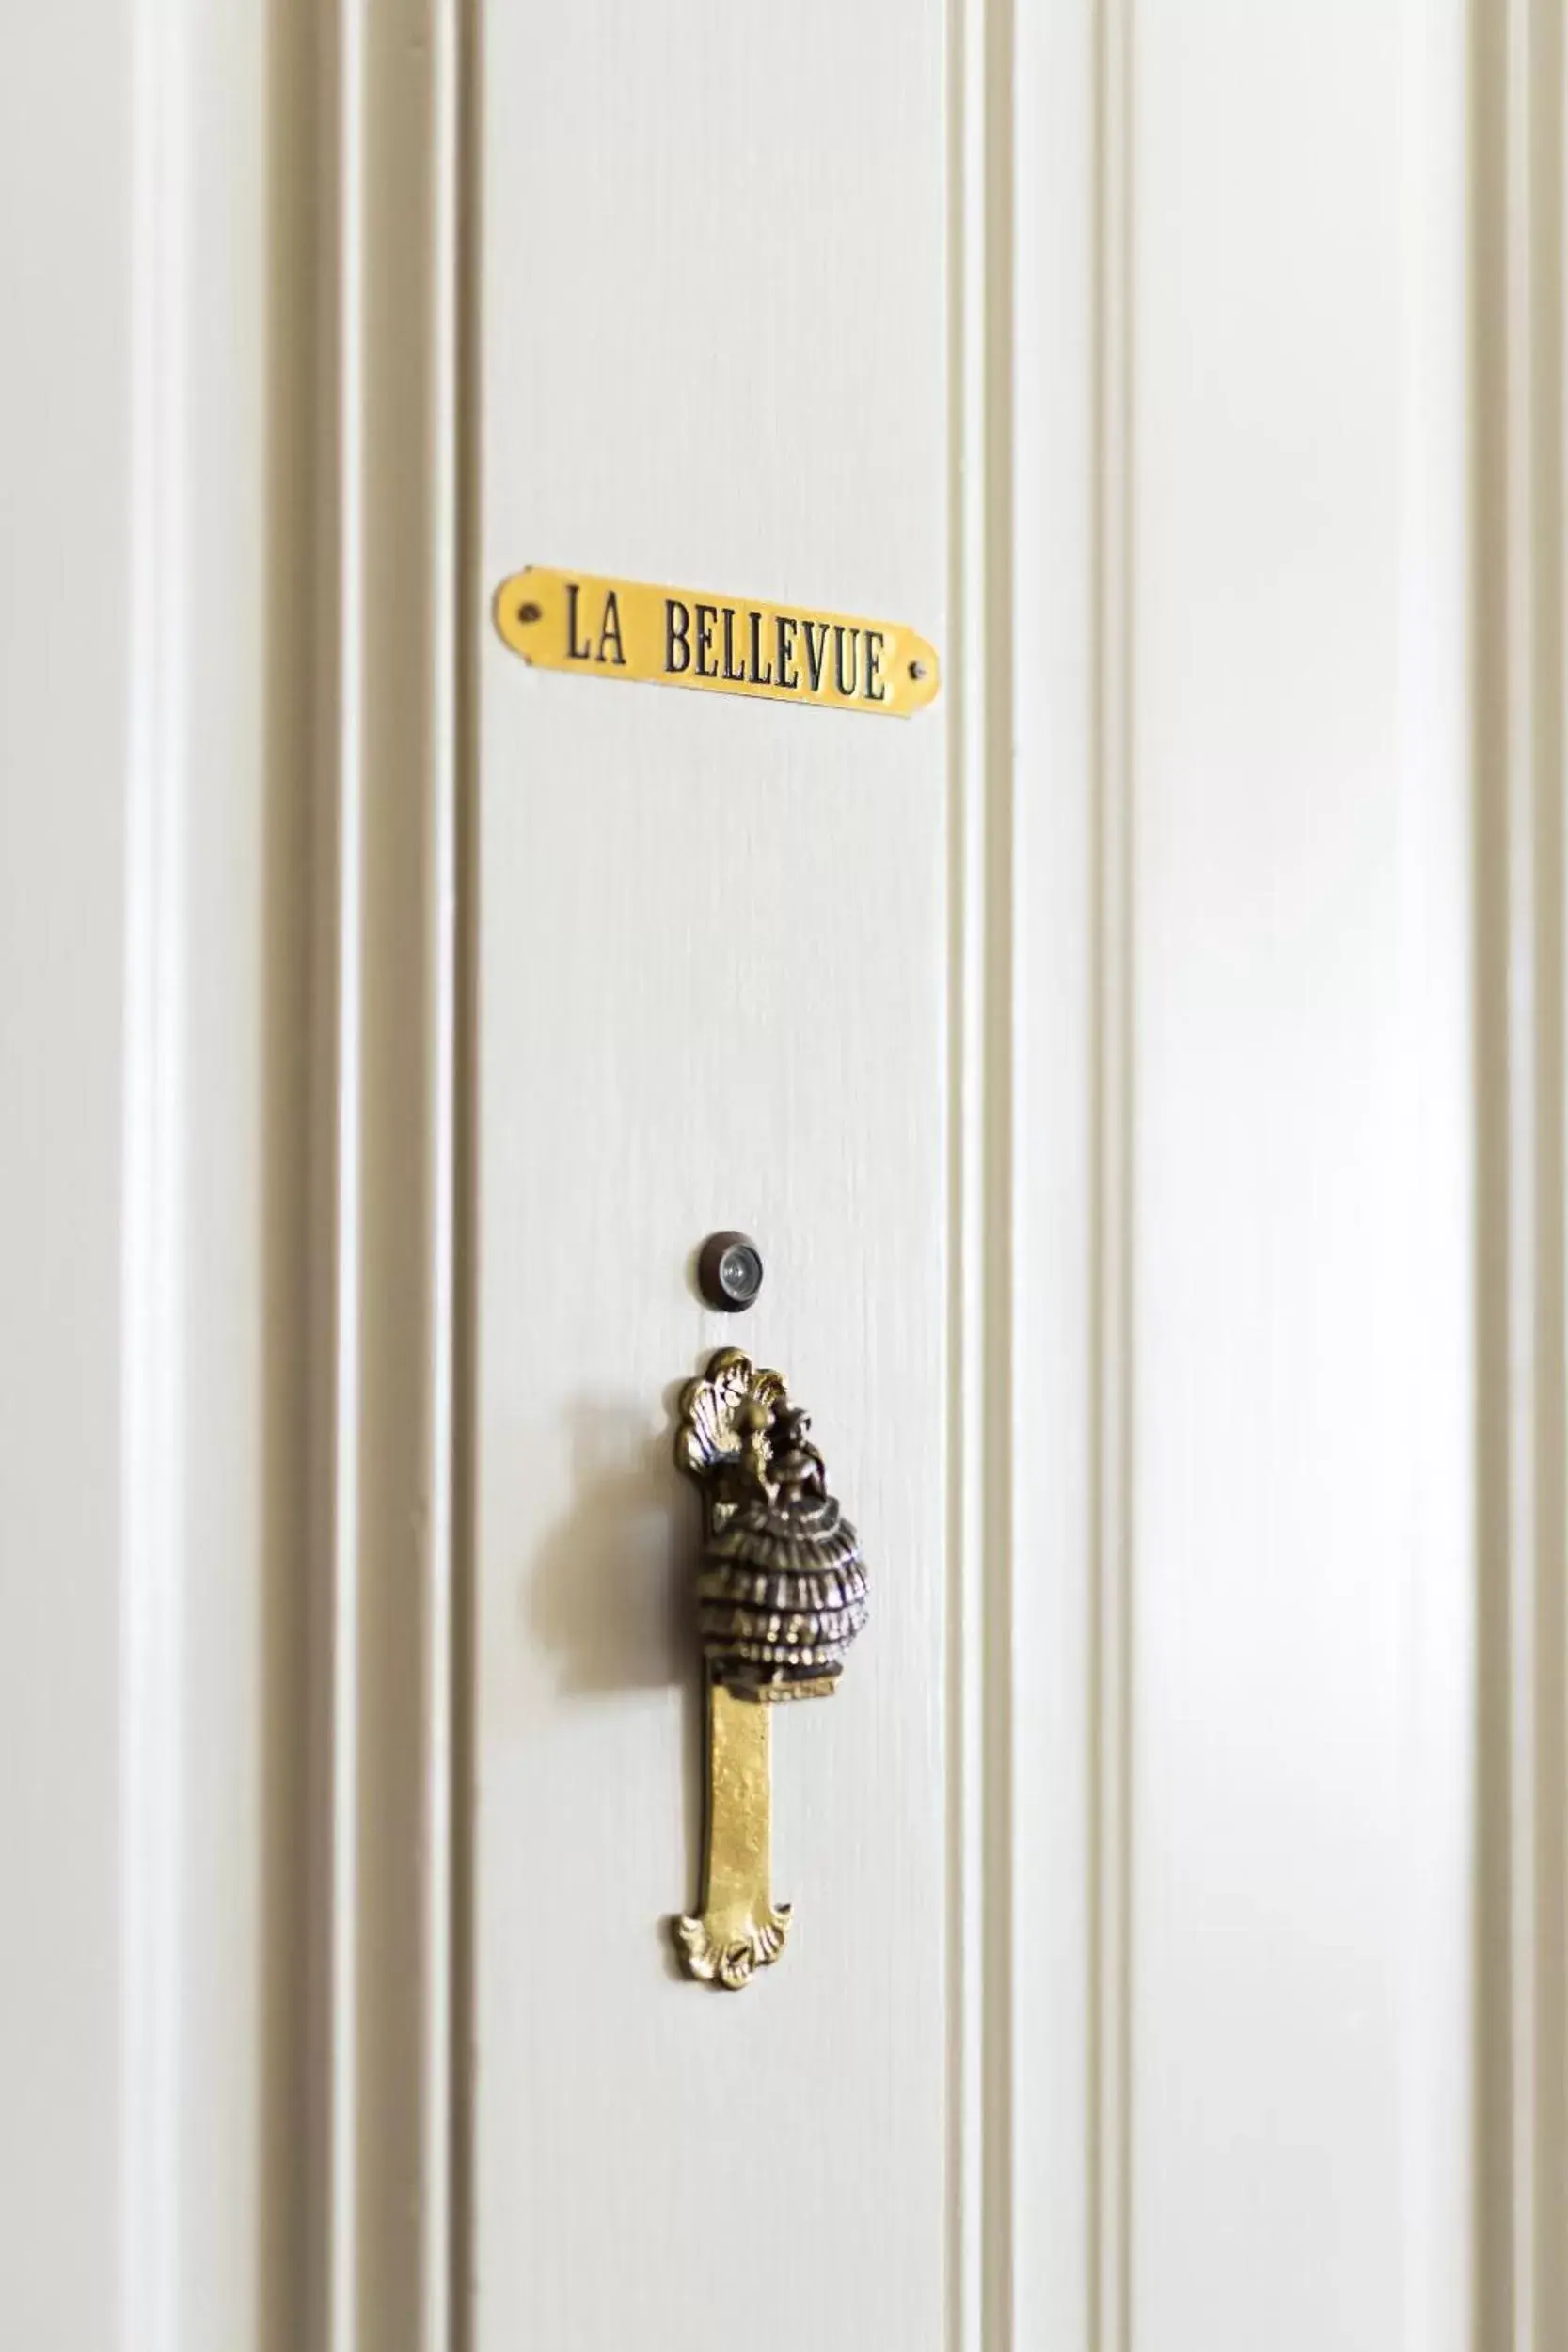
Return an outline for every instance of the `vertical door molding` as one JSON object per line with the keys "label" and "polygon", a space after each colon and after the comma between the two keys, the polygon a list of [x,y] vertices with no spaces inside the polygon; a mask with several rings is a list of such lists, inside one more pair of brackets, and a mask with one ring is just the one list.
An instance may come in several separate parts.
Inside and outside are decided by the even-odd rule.
{"label": "vertical door molding", "polygon": [[389,11],[344,0],[333,18],[322,84],[323,195],[336,259],[323,284],[321,636],[327,664],[317,709],[325,822],[316,955],[318,1334],[313,1490],[318,1692],[311,1803],[317,1835],[314,1979],[326,1992],[312,2035],[323,2064],[313,2143],[321,2153],[310,2338],[334,2352],[438,2352],[453,2334],[453,1649],[457,1258],[459,335],[463,10],[451,0]]}
{"label": "vertical door molding", "polygon": [[956,0],[949,11],[949,382],[951,641],[949,667],[949,1309],[951,1320],[949,1820],[951,2022],[950,2136],[950,2325],[954,2345],[969,2352],[1012,2341],[1014,1873],[1011,1850],[1014,1722],[1013,1485],[1019,1404],[1012,1388],[1013,848],[1011,555],[1013,509],[1011,399],[1013,135],[1011,9],[988,0]]}
{"label": "vertical door molding", "polygon": [[955,1574],[955,1898],[963,2082],[956,2100],[958,2341],[974,2352],[1047,2341],[1107,2351],[1127,2342],[1130,1793],[1132,961],[1132,10],[1118,0],[1072,0],[1040,10],[974,0],[954,8],[954,669]]}
{"label": "vertical door molding", "polygon": [[132,377],[122,480],[130,486],[124,821],[120,1648],[120,2249],[126,2352],[182,2352],[216,2335],[284,2352],[445,2352],[453,2335],[453,1566],[458,994],[458,647],[461,6],[288,5],[214,11],[142,5],[125,73],[133,129]]}
{"label": "vertical door molding", "polygon": [[214,2342],[278,2352],[431,2351],[449,2337],[451,1442],[455,977],[455,431],[458,8],[83,0],[22,32],[6,79],[7,531],[4,1078],[14,1118],[0,1200],[7,1367],[6,1724],[21,1758],[0,1811],[16,1917],[7,1940],[5,2173],[12,2220],[0,2336],[180,2352]]}
{"label": "vertical door molding", "polygon": [[1091,2342],[1109,2347],[1131,2344],[1132,2051],[1133,1486],[1135,1321],[1133,1217],[1136,1009],[1134,858],[1133,37],[1133,0],[1102,0],[1094,21],[1092,214],[1095,296],[1092,319],[1091,598],[1090,924],[1089,1275],[1089,1709],[1090,1858],[1086,2289]]}
{"label": "vertical door molding", "polygon": [[1014,72],[1007,77],[1012,338],[992,363],[1005,373],[1011,437],[1006,594],[994,602],[1010,668],[1008,723],[993,742],[991,790],[1007,794],[1013,850],[1006,884],[1011,961],[1006,1255],[1010,1269],[1008,1372],[1016,1433],[1010,1466],[1011,1581],[1006,1611],[1013,1689],[1002,1869],[1010,1909],[1008,2215],[990,2233],[1008,2251],[1007,2326],[985,2344],[1059,2343],[1106,2352],[1129,2344],[1130,2226],[1132,1442],[1134,1379],[1132,1225],[1133,1034],[1132,766],[1132,11],[1119,0],[1065,0],[1013,18]]}
{"label": "vertical door molding", "polygon": [[1564,1328],[1564,31],[1561,0],[1513,0],[1505,8],[1477,10],[1473,43],[1476,631],[1479,1531],[1481,1572],[1481,1788],[1477,2014],[1480,2052],[1478,2340],[1534,2352],[1561,2342],[1568,2324],[1568,1570],[1565,1566]]}
{"label": "vertical door molding", "polygon": [[[102,182],[127,248],[85,222],[69,327],[49,308],[60,250],[26,277],[19,326],[55,409],[35,419],[18,379],[14,448],[50,450],[85,385],[103,443],[71,449],[79,517],[57,494],[28,556],[36,677],[71,677],[102,733],[46,798],[76,813],[69,860],[35,827],[19,862],[50,938],[80,935],[73,969],[96,1052],[117,1073],[114,1196],[73,1212],[77,1259],[118,1258],[119,1295],[85,1302],[76,1357],[114,1368],[118,1494],[112,1556],[78,1534],[57,1598],[59,1655],[119,1654],[98,1760],[73,1679],[61,1686],[82,1820],[104,1813],[118,1883],[117,1979],[89,2015],[29,1979],[10,2008],[119,2053],[52,2100],[63,2145],[113,2147],[114,2245],[108,2257],[85,2216],[77,2281],[42,2230],[5,2308],[23,2336],[71,2332],[62,2296],[110,2293],[128,2352],[178,2352],[216,2338],[280,2352],[436,2352],[451,2341],[453,1414],[456,1249],[460,6],[142,6],[122,42],[108,23],[52,62],[42,121],[66,86],[92,94],[71,121],[113,121],[87,162],[27,149],[28,219],[62,219]],[[74,1120],[40,1129],[40,1161],[63,1202],[110,1087],[73,1051]],[[12,1322],[50,1400],[54,1278]],[[121,383],[73,322],[122,321],[130,361]],[[11,700],[32,740],[71,748],[58,715]],[[99,1495],[97,1422],[78,1412],[79,1477]],[[67,1031],[51,1007],[36,1041],[39,1072],[63,1059]],[[92,895],[101,871],[113,879],[118,931]],[[19,1174],[11,1230],[39,1225]],[[34,1050],[17,992],[19,1073]],[[32,589],[59,574],[71,609]],[[71,204],[46,191],[72,167]]]}

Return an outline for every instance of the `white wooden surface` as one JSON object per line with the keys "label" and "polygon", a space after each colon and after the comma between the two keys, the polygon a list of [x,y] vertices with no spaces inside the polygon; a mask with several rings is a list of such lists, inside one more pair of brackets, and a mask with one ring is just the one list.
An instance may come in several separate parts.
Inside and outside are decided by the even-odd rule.
{"label": "white wooden surface", "polygon": [[1471,993],[1466,25],[1457,8],[1152,7],[1020,12],[1016,84],[1017,992],[1018,1458],[1014,1654],[1050,1660],[1044,1685],[1017,1680],[1006,1873],[1014,1903],[1009,2342],[1124,2347],[1447,2345],[1504,2340],[1473,2328],[1476,1554]]}
{"label": "white wooden surface", "polygon": [[7,1131],[0,1184],[0,1709],[6,1760],[0,1830],[8,1918],[0,1957],[5,2233],[0,2335],[12,2342],[143,2345],[268,2340],[282,2296],[273,2086],[285,2086],[266,1960],[288,1881],[267,1881],[282,1787],[264,1784],[261,1744],[279,1667],[275,1603],[292,1473],[277,1420],[289,1335],[266,1312],[289,1221],[266,1139],[288,1107],[272,1082],[293,985],[273,855],[290,817],[267,729],[266,70],[263,10],[239,8],[202,26],[187,10],[78,4],[13,25],[3,88],[4,562],[0,568],[0,945],[5,971],[0,1057]]}
{"label": "white wooden surface", "polygon": [[1291,35],[1234,7],[1144,10],[1132,33],[1128,540],[1128,1279],[1125,1798],[1124,2068],[1125,2326],[1138,2344],[1444,2348],[1469,2343],[1474,1661],[1468,970],[1470,696],[1467,677],[1464,11],[1328,6]]}
{"label": "white wooden surface", "polygon": [[[475,1937],[477,2352],[531,2340],[598,2352],[736,2323],[754,2346],[939,2345],[945,2328],[946,1800],[943,1769],[945,1341],[944,723],[812,723],[819,714],[534,675],[492,637],[483,650],[480,748]],[[809,2],[782,27],[752,7],[575,13],[508,4],[485,12],[482,576],[489,582],[530,558],[944,623],[947,521],[943,27],[939,8]],[[670,1401],[713,1345],[734,1340],[783,1368],[879,1565],[877,1625],[832,1705],[798,1709],[776,1728],[777,1888],[798,1911],[784,1962],[739,1999],[710,1995],[675,1975],[668,1922],[697,1895],[696,1688],[678,1603],[692,1520],[670,1461]],[[769,1264],[764,1300],[739,1329],[696,1303],[687,1263],[707,1231],[727,1224],[756,1234]]]}
{"label": "white wooden surface", "polygon": [[[154,2352],[474,2352],[676,2342],[721,2304],[750,2341],[1009,2352],[1557,2352],[1568,2321],[1563,1416],[1562,15],[1560,0],[1249,8],[1240,0],[640,7],[71,7],[30,15],[4,77],[4,548],[0,643],[0,1725],[3,2340]],[[799,1917],[783,1966],[736,2000],[674,1979],[660,1922],[696,1891],[695,1695],[669,1602],[690,1518],[665,1462],[670,1393],[711,1343],[742,1334],[794,1377],[879,1567],[877,1617],[839,1698],[779,1725],[779,1879]],[[944,703],[908,727],[531,675],[488,634],[487,587],[529,556],[907,614],[944,645]],[[756,1231],[770,1257],[763,1306],[721,1327],[690,1297],[686,1253],[721,1220]]]}
{"label": "white wooden surface", "polygon": [[[64,574],[35,576],[66,516],[124,600],[129,581],[124,400],[94,402],[93,377],[116,368],[132,309],[120,246],[130,167],[126,104],[129,59],[123,38],[79,84],[73,142],[84,172],[95,151],[103,166],[103,200],[64,222],[43,282],[11,231],[6,239],[7,315],[28,322],[8,374],[5,761],[0,932],[5,962],[6,1235],[4,1260],[5,1641],[0,1644],[0,1695],[7,1746],[4,1858],[14,1915],[5,1941],[6,2198],[19,2259],[8,2265],[7,2319],[19,2335],[109,2340],[118,2292],[119,2087],[119,1704],[120,1080],[128,641],[116,631],[72,665],[77,623]],[[52,73],[66,74],[72,45],[65,19],[40,29],[5,87],[7,220],[48,210],[59,157],[29,129]],[[58,296],[72,277],[100,288],[97,310],[67,318]],[[14,565],[21,544],[38,551],[26,574]]]}

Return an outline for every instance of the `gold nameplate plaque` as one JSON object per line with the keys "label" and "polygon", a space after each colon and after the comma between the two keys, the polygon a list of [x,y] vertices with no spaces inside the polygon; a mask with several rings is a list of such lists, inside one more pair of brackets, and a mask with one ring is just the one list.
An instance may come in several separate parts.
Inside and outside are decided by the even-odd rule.
{"label": "gold nameplate plaque", "polygon": [[495,622],[503,640],[532,665],[601,678],[632,680],[769,699],[864,714],[906,717],[934,701],[941,682],[936,654],[927,640],[901,625],[531,565],[503,581],[495,598]]}

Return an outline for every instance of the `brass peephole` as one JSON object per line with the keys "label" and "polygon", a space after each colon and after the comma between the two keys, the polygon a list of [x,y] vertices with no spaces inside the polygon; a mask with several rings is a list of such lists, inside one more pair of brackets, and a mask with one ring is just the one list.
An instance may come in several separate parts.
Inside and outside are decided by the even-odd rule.
{"label": "brass peephole", "polygon": [[789,1926],[790,1906],[773,1903],[770,1885],[771,1725],[774,1703],[832,1693],[849,1644],[867,1621],[866,1579],[857,1534],[828,1490],[822,1455],[809,1438],[809,1416],[789,1402],[782,1376],[726,1348],[683,1391],[675,1448],[677,1463],[702,1486],[705,1535],[697,1581],[706,1693],[706,1825],[702,1912],[676,1921],[677,1938],[689,1974],[736,1990],[780,1956]]}

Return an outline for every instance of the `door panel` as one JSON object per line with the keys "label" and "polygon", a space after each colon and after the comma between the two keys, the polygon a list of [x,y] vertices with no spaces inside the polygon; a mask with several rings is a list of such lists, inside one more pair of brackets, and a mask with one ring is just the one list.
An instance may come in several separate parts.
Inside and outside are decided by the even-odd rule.
{"label": "door panel", "polygon": [[[899,723],[532,673],[492,637],[483,661],[480,761],[476,1961],[478,2334],[481,2352],[532,2336],[582,2352],[736,2326],[757,2346],[942,2341],[945,2186],[943,1472],[945,1432],[945,739],[942,709]],[[943,27],[938,8],[811,3],[781,20],[754,8],[487,11],[483,89],[483,564],[488,581],[532,561],[893,615],[942,635],[947,508]],[[788,1709],[775,1729],[776,1891],[798,1909],[784,1960],[737,1998],[678,1979],[668,1920],[697,1898],[701,1723],[687,1591],[697,1518],[671,1463],[672,1399],[714,1346],[734,1342],[785,1372],[873,1560],[875,1617],[832,1703]],[[688,1266],[705,1234],[729,1225],[755,1234],[768,1265],[761,1303],[738,1322],[699,1305]]]}
{"label": "door panel", "polygon": [[1295,38],[1240,6],[1149,8],[1136,31],[1132,715],[1136,808],[1130,859],[1135,1131],[1131,1247],[1135,1300],[1131,1772],[1132,2330],[1139,2343],[1458,2351],[1471,2342],[1471,2245],[1451,2221],[1471,2156],[1471,1553],[1465,1157],[1469,688],[1465,674],[1462,30],[1456,10],[1323,6]]}

